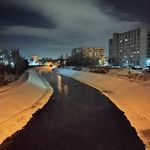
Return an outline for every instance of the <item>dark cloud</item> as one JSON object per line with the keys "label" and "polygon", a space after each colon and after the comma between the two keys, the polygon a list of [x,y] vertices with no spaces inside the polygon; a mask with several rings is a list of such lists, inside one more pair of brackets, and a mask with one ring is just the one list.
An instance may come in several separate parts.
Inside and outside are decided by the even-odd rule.
{"label": "dark cloud", "polygon": [[[97,4],[102,8],[102,4],[103,6],[103,11],[104,11],[119,18],[123,20],[134,21],[141,21],[146,23],[150,23],[149,11],[150,1],[148,0],[96,0]],[[111,10],[113,11],[110,11]]]}
{"label": "dark cloud", "polygon": [[30,9],[25,8],[16,6],[11,4],[6,1],[5,3],[0,2],[0,24],[1,28],[3,26],[29,26],[34,27],[51,28],[55,28],[56,26],[56,24],[54,20],[52,19],[48,19],[38,12],[34,11]]}
{"label": "dark cloud", "polygon": [[59,56],[63,53],[68,53],[72,48],[80,46],[89,46],[104,47],[107,51],[108,44],[108,40],[113,32],[120,32],[134,28],[141,26],[141,22],[133,20],[131,17],[132,12],[123,8],[125,2],[120,2],[116,0],[112,0],[113,2],[106,0],[66,0],[22,0],[0,0],[0,15],[1,13],[0,22],[0,47],[16,47],[20,48],[23,55],[25,56],[29,56],[35,53],[41,56],[46,56],[55,57]]}

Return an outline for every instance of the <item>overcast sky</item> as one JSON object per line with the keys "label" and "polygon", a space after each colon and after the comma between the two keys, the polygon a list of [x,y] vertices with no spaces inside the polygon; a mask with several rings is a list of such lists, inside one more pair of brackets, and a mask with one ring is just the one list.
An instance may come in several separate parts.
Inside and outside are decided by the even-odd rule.
{"label": "overcast sky", "polygon": [[108,46],[108,40],[112,35],[113,32],[121,32],[138,27],[148,25],[150,22],[150,18],[148,13],[150,4],[149,0],[126,0],[122,1],[116,0],[0,0],[0,48],[19,48],[23,56],[29,57],[33,54],[37,54],[41,57],[51,57],[56,58],[62,54],[70,53],[71,49],[75,47],[104,47],[107,52]]}

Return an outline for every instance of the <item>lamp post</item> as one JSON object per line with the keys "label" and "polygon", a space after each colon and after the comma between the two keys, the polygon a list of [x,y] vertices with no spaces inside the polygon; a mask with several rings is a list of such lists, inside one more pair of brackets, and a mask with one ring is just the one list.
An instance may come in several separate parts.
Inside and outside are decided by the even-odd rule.
{"label": "lamp post", "polygon": [[125,58],[125,64],[128,69],[128,74],[130,75],[131,74],[131,70],[130,66],[131,58],[128,56],[123,57]]}

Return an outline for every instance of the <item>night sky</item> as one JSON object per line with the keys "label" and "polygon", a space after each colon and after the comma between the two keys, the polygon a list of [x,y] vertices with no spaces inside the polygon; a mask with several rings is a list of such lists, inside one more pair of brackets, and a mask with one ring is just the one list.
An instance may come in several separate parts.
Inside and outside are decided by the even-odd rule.
{"label": "night sky", "polygon": [[70,53],[71,49],[75,47],[83,46],[83,47],[87,46],[104,47],[107,51],[108,44],[108,40],[112,35],[113,32],[122,32],[132,28],[143,26],[147,26],[150,22],[150,9],[149,11],[150,1],[148,0],[123,0],[125,1],[117,0],[0,0],[0,48],[19,48],[23,56],[29,57],[33,54],[37,54],[41,57],[51,57],[56,58],[62,54]]}

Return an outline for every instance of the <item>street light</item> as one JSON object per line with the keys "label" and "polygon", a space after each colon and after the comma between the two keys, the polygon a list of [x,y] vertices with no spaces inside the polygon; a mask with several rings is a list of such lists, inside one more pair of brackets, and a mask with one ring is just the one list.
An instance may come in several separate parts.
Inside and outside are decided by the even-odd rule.
{"label": "street light", "polygon": [[150,59],[147,59],[146,64],[148,66],[150,66]]}

